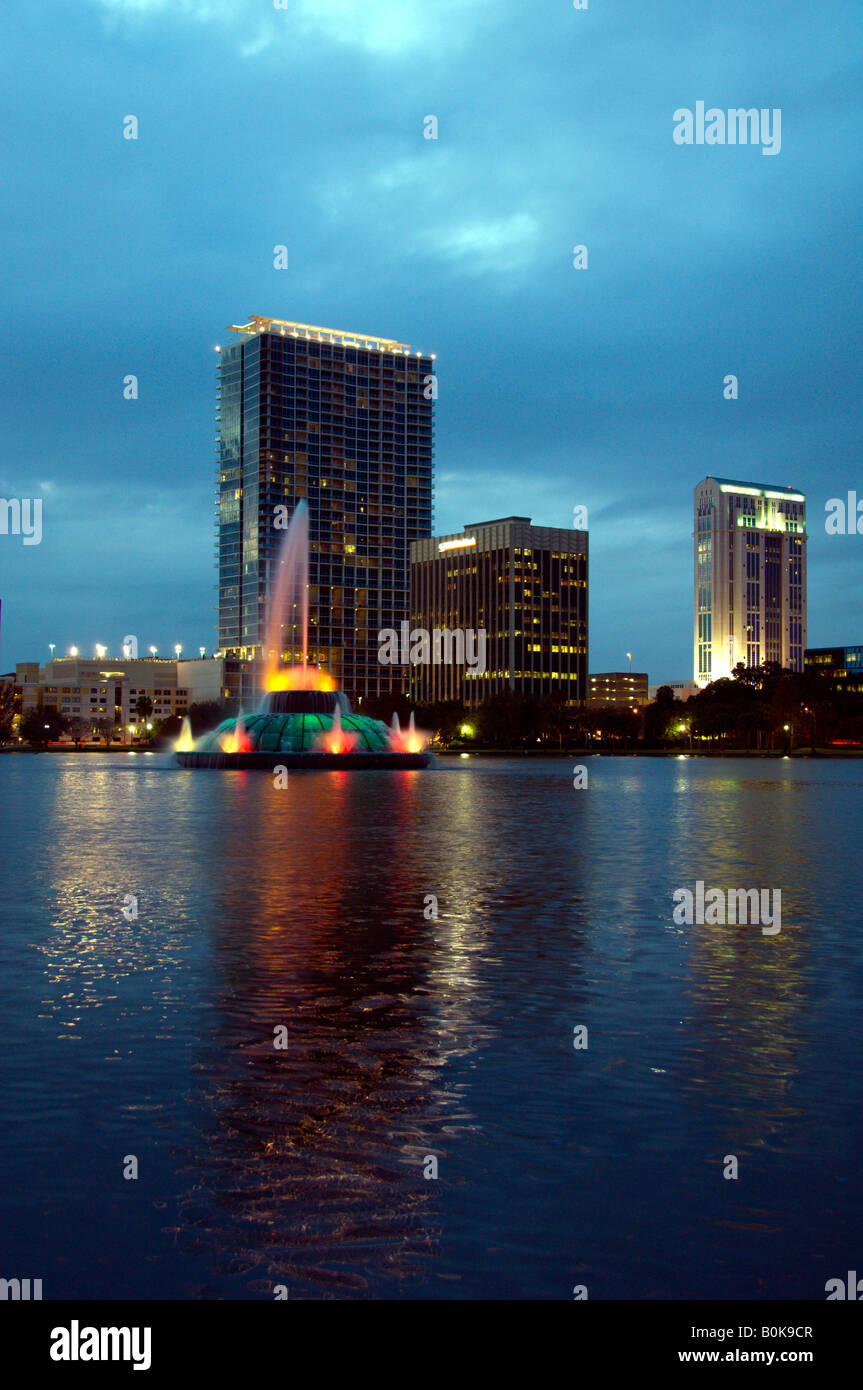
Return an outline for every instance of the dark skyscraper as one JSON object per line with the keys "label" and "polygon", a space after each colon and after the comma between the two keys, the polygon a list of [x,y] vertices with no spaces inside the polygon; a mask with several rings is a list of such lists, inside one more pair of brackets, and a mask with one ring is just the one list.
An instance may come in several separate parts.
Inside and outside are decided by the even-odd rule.
{"label": "dark skyscraper", "polygon": [[588,697],[588,531],[533,526],[529,517],[514,516],[464,527],[464,533],[422,540],[411,547],[411,623],[417,628],[450,632],[457,630],[483,633],[484,659],[473,667],[445,659],[412,666],[412,693],[421,702],[456,699],[474,707],[495,696],[515,691],[558,698],[572,705],[583,705]]}
{"label": "dark skyscraper", "polygon": [[[276,527],[277,508],[286,507],[289,515],[303,498],[309,509],[309,663],[324,666],[352,699],[388,692],[394,672],[378,663],[378,631],[397,626],[409,613],[409,543],[432,534],[433,402],[437,394],[433,360],[395,341],[254,316],[247,324],[231,326],[238,340],[220,349],[217,431],[217,515],[219,586],[218,644],[226,657],[255,662],[262,656],[268,595],[284,530]],[[284,648],[287,661],[299,663],[302,655],[298,644]],[[248,698],[253,692],[247,679],[237,693]]]}

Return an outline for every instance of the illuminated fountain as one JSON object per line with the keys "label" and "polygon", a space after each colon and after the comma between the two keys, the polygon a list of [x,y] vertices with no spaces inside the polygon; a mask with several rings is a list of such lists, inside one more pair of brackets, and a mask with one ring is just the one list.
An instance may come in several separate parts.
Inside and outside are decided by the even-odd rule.
{"label": "illuminated fountain", "polygon": [[[308,664],[308,515],[305,502],[299,502],[280,549],[266,630],[266,692],[257,713],[225,720],[212,732],[193,742],[186,719],[174,755],[182,767],[275,768],[279,766],[314,768],[425,768],[434,765],[434,756],[427,749],[428,737],[416,729],[412,714],[407,731],[401,729],[396,715],[389,730],[383,722],[354,712],[345,693],[338,691],[330,674]],[[280,655],[286,645],[286,628],[300,635],[301,664],[283,667]]]}
{"label": "illuminated fountain", "polygon": [[180,734],[175,746],[175,751],[191,751],[195,748],[195,743],[192,732],[190,719],[185,715],[182,721]]}
{"label": "illuminated fountain", "polygon": [[411,711],[407,731],[401,729],[397,713],[393,714],[389,735],[391,747],[395,750],[407,752],[419,752],[425,749],[428,743],[428,735],[416,729],[414,715]]}

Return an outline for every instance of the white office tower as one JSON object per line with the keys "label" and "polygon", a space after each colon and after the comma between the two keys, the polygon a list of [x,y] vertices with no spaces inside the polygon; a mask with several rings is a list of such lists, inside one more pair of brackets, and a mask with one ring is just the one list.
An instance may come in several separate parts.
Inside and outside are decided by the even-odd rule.
{"label": "white office tower", "polygon": [[737,663],[754,667],[771,660],[801,672],[806,641],[806,547],[805,496],[792,488],[707,477],[696,487],[694,497],[694,678],[699,687],[731,674]]}

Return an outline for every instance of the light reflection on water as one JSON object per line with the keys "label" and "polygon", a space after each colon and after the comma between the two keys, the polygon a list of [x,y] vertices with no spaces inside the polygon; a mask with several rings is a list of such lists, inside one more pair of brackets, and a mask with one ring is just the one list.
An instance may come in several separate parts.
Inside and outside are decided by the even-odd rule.
{"label": "light reflection on water", "polygon": [[[283,792],[261,773],[179,772],[165,759],[53,755],[0,758],[4,919],[0,948],[11,1047],[0,1060],[4,1258],[46,1280],[46,1296],[271,1297],[275,1282],[301,1297],[569,1297],[573,1282],[588,1282],[591,1297],[822,1297],[824,1280],[860,1259],[848,1239],[862,1205],[854,1178],[860,1143],[859,764],[591,758],[588,790],[572,788],[571,760],[451,760],[434,772],[291,774]],[[771,939],[750,926],[676,926],[671,893],[700,879],[713,887],[782,887],[782,932]],[[589,1050],[572,1050],[574,1025],[589,1026]],[[739,1181],[722,1180],[723,1158],[736,1154]],[[127,1154],[139,1157],[138,1182],[121,1178]],[[426,1156],[438,1157],[439,1181],[423,1178]],[[136,921],[120,911],[128,893],[139,900]],[[272,1047],[279,1026],[289,1029],[287,1051]],[[439,900],[438,919],[423,915],[428,894]]]}

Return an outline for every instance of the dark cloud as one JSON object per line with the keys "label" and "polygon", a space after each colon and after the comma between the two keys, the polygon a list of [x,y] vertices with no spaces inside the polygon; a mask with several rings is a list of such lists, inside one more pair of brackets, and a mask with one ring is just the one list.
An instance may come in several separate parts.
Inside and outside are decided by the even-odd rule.
{"label": "dark cloud", "polygon": [[[228,323],[256,312],[391,335],[439,356],[436,523],[441,531],[509,511],[564,526],[581,502],[591,515],[591,667],[617,667],[623,650],[658,678],[691,673],[691,495],[706,472],[792,483],[810,496],[810,643],[859,639],[863,539],[824,536],[824,501],[860,483],[860,107],[858,6],[838,0],[826,12],[800,0],[650,6],[631,0],[577,12],[562,4],[293,0],[285,12],[252,0],[94,0],[79,6],[7,1],[0,111],[7,136],[4,164],[7,349],[1,365],[6,450],[0,468],[1,495],[44,496],[44,544],[33,548],[1,536],[2,668],[71,644],[112,643],[134,630],[145,645],[214,643],[212,534],[214,349]],[[674,146],[671,113],[700,99],[719,107],[782,107],[783,151]],[[141,122],[138,142],[121,139],[121,119],[132,112]],[[725,373],[740,375],[740,401],[722,401]],[[589,245],[590,270],[572,269],[573,244]],[[289,245],[290,270],[272,269],[272,246]],[[438,115],[440,140],[422,140],[422,118]],[[123,377],[139,376],[139,400],[122,400]]]}

